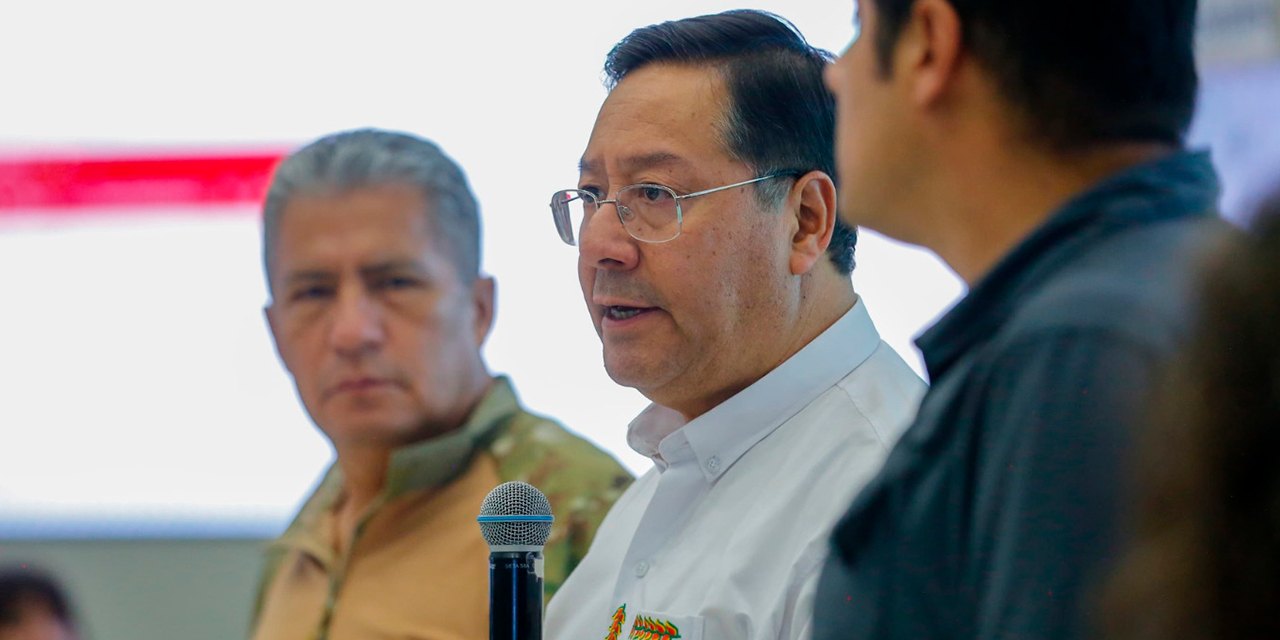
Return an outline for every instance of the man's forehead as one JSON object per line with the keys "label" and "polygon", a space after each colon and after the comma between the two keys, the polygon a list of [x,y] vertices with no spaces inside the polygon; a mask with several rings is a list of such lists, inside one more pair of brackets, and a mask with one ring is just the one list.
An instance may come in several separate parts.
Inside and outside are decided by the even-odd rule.
{"label": "man's forehead", "polygon": [[[632,71],[611,90],[598,113],[587,147],[578,166],[582,173],[604,170],[627,172],[656,167],[705,162],[720,145],[726,96],[719,70],[710,65],[655,63]],[[600,166],[607,161],[608,167]]]}
{"label": "man's forehead", "polygon": [[303,213],[314,217],[317,213],[342,218],[349,218],[358,223],[373,212],[385,213],[389,212],[428,216],[432,214],[430,204],[420,188],[407,182],[388,180],[388,181],[348,186],[322,184],[300,190],[289,198],[281,215],[282,221],[294,217],[291,213]]}
{"label": "man's forehead", "polygon": [[276,242],[299,248],[314,244],[352,244],[371,237],[376,242],[379,236],[405,239],[431,236],[438,233],[434,209],[420,190],[410,185],[390,183],[342,188],[325,187],[298,192],[285,205],[276,222]]}
{"label": "man's forehead", "polygon": [[426,210],[408,208],[400,210],[356,207],[351,209],[334,208],[290,211],[283,219],[275,243],[275,261],[287,271],[327,269],[340,265],[366,267],[399,263],[416,263],[428,258],[428,254],[443,253],[441,234]]}
{"label": "man's forehead", "polygon": [[[649,169],[666,167],[681,168],[691,165],[689,160],[674,152],[668,151],[655,151],[625,155],[617,159],[612,163],[615,170],[624,173],[633,173]],[[585,174],[594,174],[606,172],[604,159],[584,155],[579,162],[579,172]]]}

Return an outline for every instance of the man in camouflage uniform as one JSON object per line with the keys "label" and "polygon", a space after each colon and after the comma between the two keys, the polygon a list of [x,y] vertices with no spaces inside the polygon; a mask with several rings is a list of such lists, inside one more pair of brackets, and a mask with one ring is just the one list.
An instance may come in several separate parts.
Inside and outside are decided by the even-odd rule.
{"label": "man in camouflage uniform", "polygon": [[493,320],[495,282],[479,273],[479,224],[476,204],[461,170],[429,141],[403,134],[363,129],[325,137],[293,154],[278,167],[264,204],[264,258],[272,300],[265,310],[277,349],[311,418],[333,444],[338,458],[285,533],[269,546],[250,637],[261,640],[372,638],[487,638],[487,548],[474,521],[483,498],[496,485],[513,479],[529,482],[547,493],[557,519],[545,550],[547,595],[555,591],[586,552],[600,520],[632,478],[613,458],[550,420],[523,411],[507,378],[491,376],[479,353]]}

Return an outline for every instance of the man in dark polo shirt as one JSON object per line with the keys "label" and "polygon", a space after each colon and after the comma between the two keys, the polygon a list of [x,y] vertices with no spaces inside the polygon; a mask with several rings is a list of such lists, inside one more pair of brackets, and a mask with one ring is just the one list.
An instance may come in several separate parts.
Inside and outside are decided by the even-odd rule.
{"label": "man in dark polo shirt", "polygon": [[864,0],[856,10],[862,33],[826,75],[839,103],[838,154],[845,220],[936,251],[970,286],[969,295],[918,340],[932,383],[915,422],[838,525],[816,599],[815,638],[1076,638],[1089,635],[1092,588],[1109,567],[1128,471],[1125,457],[1153,380],[1188,323],[1187,289],[1198,255],[1227,226],[1214,216],[1218,185],[1207,155],[1183,151],[1182,141],[1193,112],[1197,81],[1192,52],[1195,0],[1078,0],[1074,2],[996,2],[992,0]]}

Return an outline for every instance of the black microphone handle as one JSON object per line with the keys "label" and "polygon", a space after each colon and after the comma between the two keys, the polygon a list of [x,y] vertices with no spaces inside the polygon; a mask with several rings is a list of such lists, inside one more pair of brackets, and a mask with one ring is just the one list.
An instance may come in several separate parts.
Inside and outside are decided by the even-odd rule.
{"label": "black microphone handle", "polygon": [[542,554],[540,549],[531,551],[512,551],[490,552],[490,640],[543,640],[542,625],[544,591]]}

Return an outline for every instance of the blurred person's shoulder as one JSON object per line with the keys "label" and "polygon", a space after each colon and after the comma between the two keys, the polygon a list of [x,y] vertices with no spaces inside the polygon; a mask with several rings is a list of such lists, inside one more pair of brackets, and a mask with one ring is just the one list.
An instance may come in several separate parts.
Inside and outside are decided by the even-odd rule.
{"label": "blurred person's shoulder", "polygon": [[1082,335],[1106,335],[1161,354],[1171,351],[1185,337],[1192,314],[1194,288],[1203,264],[1224,239],[1234,234],[1234,227],[1212,212],[1132,227],[1110,236],[1081,252],[1064,268],[1028,298],[1015,313],[1004,336],[1007,342],[1019,342],[1038,336],[1071,334]]}
{"label": "blurred person's shoulder", "polygon": [[487,454],[493,458],[500,482],[524,481],[540,489],[548,497],[555,520],[544,550],[545,564],[545,596],[550,599],[585,556],[605,516],[634,480],[633,475],[611,455],[552,419],[529,412],[522,405],[496,432],[486,446]]}
{"label": "blurred person's shoulder", "polygon": [[1203,261],[1232,227],[1218,215],[1216,206],[1221,186],[1207,153],[1182,150],[1127,168],[1105,179],[1068,201],[1016,250],[1018,267],[1025,273],[1012,276],[1017,304],[1002,332],[1005,343],[1015,345],[1042,337],[1103,335],[1141,349],[1164,353],[1173,348],[1186,331],[1193,287]]}
{"label": "blurred person's shoulder", "polygon": [[522,481],[534,485],[547,495],[553,506],[560,506],[572,511],[602,507],[606,510],[632,482],[633,476],[614,457],[591,442],[571,431],[554,419],[530,412],[521,407],[495,435],[486,448],[495,461],[501,481]]}
{"label": "blurred person's shoulder", "polygon": [[[488,441],[485,450],[495,461],[500,482],[523,481],[539,488],[549,499],[558,523],[589,523],[591,532],[609,509],[633,481],[633,475],[610,454],[551,418],[530,412],[521,403]],[[551,544],[566,527],[554,526]]]}

